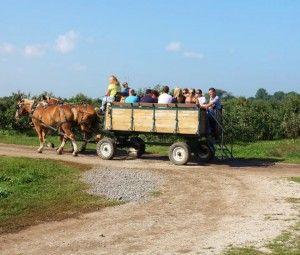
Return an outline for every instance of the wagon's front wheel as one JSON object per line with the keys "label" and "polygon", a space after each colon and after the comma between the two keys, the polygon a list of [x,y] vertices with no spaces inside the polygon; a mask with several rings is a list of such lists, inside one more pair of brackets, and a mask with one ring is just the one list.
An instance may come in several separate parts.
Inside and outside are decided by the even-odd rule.
{"label": "wagon's front wheel", "polygon": [[97,144],[97,153],[101,158],[105,160],[109,160],[113,158],[115,154],[116,150],[116,148],[115,141],[112,139],[107,137],[103,137]]}
{"label": "wagon's front wheel", "polygon": [[189,160],[191,155],[190,148],[188,144],[184,142],[177,142],[173,144],[172,144],[169,149],[169,157],[170,161],[176,165],[182,165],[186,164]]}

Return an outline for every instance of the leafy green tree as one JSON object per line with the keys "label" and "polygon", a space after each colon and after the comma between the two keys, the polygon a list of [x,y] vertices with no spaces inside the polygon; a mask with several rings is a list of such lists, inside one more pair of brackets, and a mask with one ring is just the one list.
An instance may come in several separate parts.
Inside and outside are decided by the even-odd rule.
{"label": "leafy green tree", "polygon": [[295,143],[295,139],[300,135],[300,114],[298,113],[291,112],[291,113],[285,115],[284,121],[283,121],[282,125],[284,129],[284,131],[287,137],[293,138],[293,139]]}
{"label": "leafy green tree", "polygon": [[268,100],[270,97],[267,91],[265,90],[267,89],[261,88],[259,89],[258,89],[255,95],[255,98],[258,99],[264,100]]}
{"label": "leafy green tree", "polygon": [[283,100],[285,97],[285,93],[282,91],[278,91],[273,94],[272,99],[279,100]]}
{"label": "leafy green tree", "polygon": [[84,94],[80,93],[66,100],[70,103],[77,104],[90,104],[95,106],[95,107],[100,105],[101,101],[99,98],[94,99],[86,96]]}

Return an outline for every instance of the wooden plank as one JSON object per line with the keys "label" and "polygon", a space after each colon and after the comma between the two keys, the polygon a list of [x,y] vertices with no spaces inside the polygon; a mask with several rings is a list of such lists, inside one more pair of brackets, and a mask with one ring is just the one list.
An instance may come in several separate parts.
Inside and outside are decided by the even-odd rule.
{"label": "wooden plank", "polygon": [[[155,108],[155,124],[156,132],[167,133],[174,133],[176,130],[176,107],[168,109]],[[182,134],[196,134],[198,130],[198,109],[190,110],[182,110],[179,108],[177,108],[178,114],[178,120],[177,133]],[[148,108],[146,109],[142,107],[138,108],[133,108],[133,122],[132,131],[147,132],[151,132],[153,128],[153,111]],[[131,120],[132,112],[132,108],[122,108],[114,107],[112,110],[112,130],[119,130],[126,131],[130,130],[131,126],[132,118]],[[111,128],[110,127],[110,115],[107,111],[105,127],[107,129]],[[201,122],[206,120],[205,114],[203,114]]]}

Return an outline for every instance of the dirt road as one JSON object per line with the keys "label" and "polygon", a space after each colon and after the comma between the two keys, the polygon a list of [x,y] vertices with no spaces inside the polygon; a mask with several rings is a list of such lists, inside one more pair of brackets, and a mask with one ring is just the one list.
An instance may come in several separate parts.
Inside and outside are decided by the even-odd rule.
{"label": "dirt road", "polygon": [[165,181],[161,190],[162,194],[146,202],[133,202],[87,214],[82,215],[78,218],[40,224],[15,233],[0,236],[0,254],[140,254],[218,254],[229,245],[255,245],[259,247],[292,225],[297,217],[298,211],[292,204],[286,202],[286,197],[300,197],[300,185],[287,181],[282,177],[295,176],[300,176],[300,166],[279,164],[272,165],[249,162],[239,162],[224,164],[201,166],[192,164],[187,166],[175,166],[170,163],[166,159],[148,155],[141,159],[125,161],[122,157],[112,161],[102,161],[94,155],[81,155],[75,158],[68,154],[56,155],[54,151],[46,150],[43,154],[39,154],[31,147],[0,144],[0,155],[4,155],[49,158],[92,164],[100,166],[126,167],[141,171],[147,168],[164,177]]}

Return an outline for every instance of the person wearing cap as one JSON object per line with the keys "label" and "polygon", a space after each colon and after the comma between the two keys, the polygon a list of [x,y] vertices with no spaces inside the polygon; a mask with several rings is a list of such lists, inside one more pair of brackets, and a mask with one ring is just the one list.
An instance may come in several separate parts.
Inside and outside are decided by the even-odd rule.
{"label": "person wearing cap", "polygon": [[125,103],[135,103],[139,102],[139,98],[136,94],[136,92],[132,89],[129,90],[129,95],[127,98],[126,96]]}
{"label": "person wearing cap", "polygon": [[158,103],[161,104],[168,104],[172,103],[172,101],[173,97],[167,93],[169,93],[169,88],[168,86],[164,86],[162,90],[162,94],[158,97]]}
{"label": "person wearing cap", "polygon": [[129,95],[129,90],[130,90],[129,86],[127,82],[125,82],[122,84],[123,90],[122,88],[121,95],[124,97],[128,97]]}
{"label": "person wearing cap", "polygon": [[147,89],[144,96],[141,98],[140,102],[147,103],[156,103],[155,100],[152,95],[152,91],[151,89]]}

